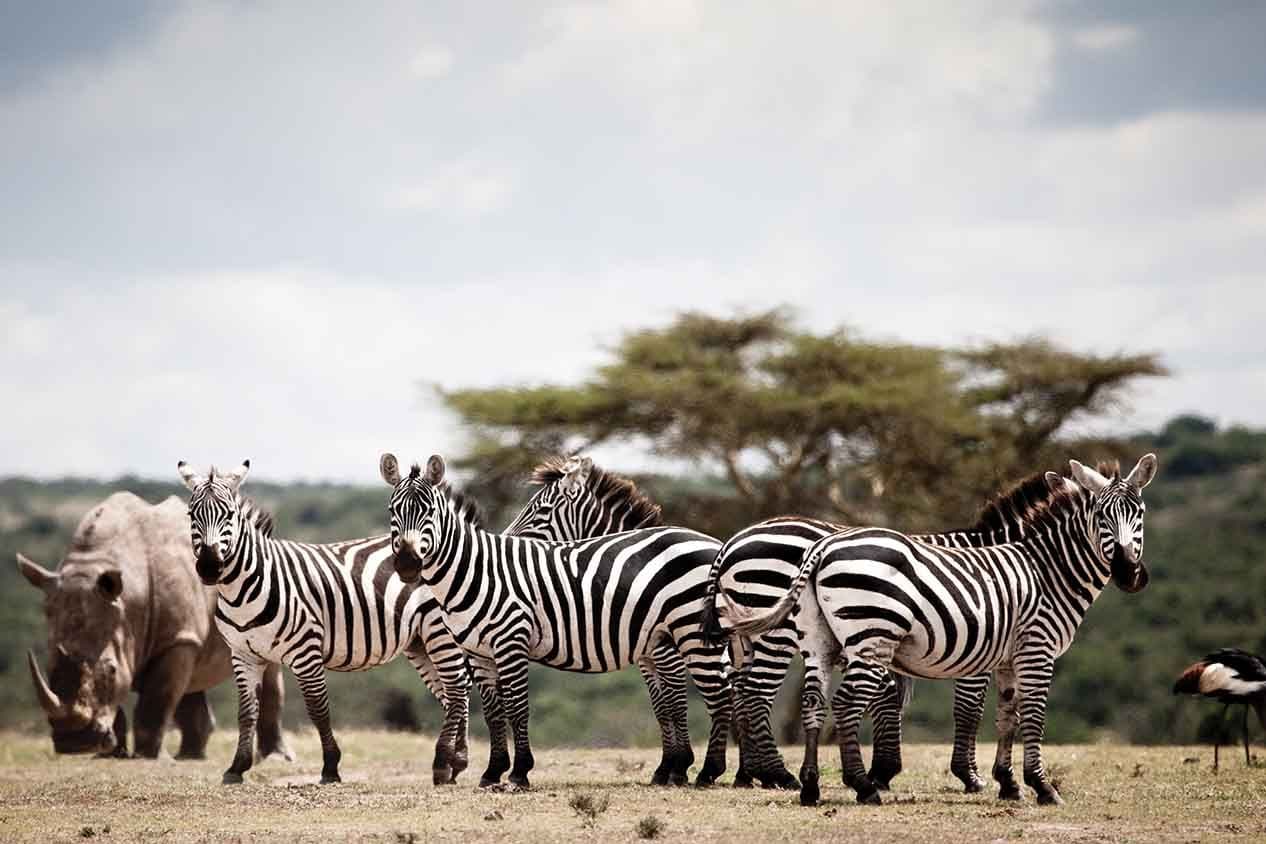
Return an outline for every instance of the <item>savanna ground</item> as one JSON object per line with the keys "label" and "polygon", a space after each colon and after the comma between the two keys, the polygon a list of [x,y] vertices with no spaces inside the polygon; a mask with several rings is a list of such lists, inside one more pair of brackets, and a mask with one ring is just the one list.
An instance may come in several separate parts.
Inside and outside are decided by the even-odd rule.
{"label": "savanna ground", "polygon": [[[1224,748],[1221,773],[1211,771],[1211,747],[1138,747],[1108,744],[1049,746],[1047,756],[1067,802],[1063,807],[1037,808],[1028,794],[1022,804],[1002,804],[989,794],[965,796],[947,771],[948,749],[942,745],[913,745],[906,748],[906,768],[882,807],[859,806],[839,784],[838,768],[824,770],[824,804],[814,809],[801,808],[792,793],[718,787],[708,790],[651,788],[644,785],[659,756],[655,749],[539,749],[531,794],[481,792],[475,785],[486,748],[476,744],[462,785],[437,788],[430,783],[431,738],[413,735],[347,730],[338,735],[344,752],[341,785],[319,787],[320,752],[314,734],[290,735],[299,762],[268,760],[249,772],[245,786],[221,787],[219,776],[232,754],[234,734],[222,729],[214,735],[206,762],[113,760],[55,757],[46,737],[9,732],[0,734],[0,839],[5,841],[94,840],[210,841],[303,840],[431,841],[436,840],[548,841],[586,838],[637,841],[639,821],[651,815],[660,821],[659,840],[825,841],[1134,841],[1260,840],[1266,837],[1266,767],[1245,767],[1242,748]],[[571,807],[577,794],[608,806],[589,822]],[[788,759],[799,760],[799,749],[788,748]]]}

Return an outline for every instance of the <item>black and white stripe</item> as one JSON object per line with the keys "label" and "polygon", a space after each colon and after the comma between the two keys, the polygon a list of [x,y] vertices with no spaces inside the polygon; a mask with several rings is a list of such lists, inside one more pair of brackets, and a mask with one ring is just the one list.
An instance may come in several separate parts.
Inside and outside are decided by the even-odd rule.
{"label": "black and white stripe", "polygon": [[[271,524],[237,491],[249,468],[249,460],[233,472],[198,476],[182,462],[178,468],[189,490],[192,543],[199,577],[218,588],[216,623],[230,648],[239,701],[239,745],[232,764],[224,776],[225,782],[239,782],[252,763],[252,742],[258,714],[256,690],[265,666],[282,663],[292,670],[303,692],[308,714],[320,733],[324,758],[322,782],[338,781],[339,749],[331,730],[325,670],[360,671],[379,666],[405,654],[446,712],[432,767],[436,784],[452,782],[466,766],[469,676],[463,652],[444,627],[442,611],[428,589],[404,584],[394,576],[390,535],[329,544],[294,543],[273,538]],[[479,520],[477,508],[470,500],[449,491],[456,518]]]}
{"label": "black and white stripe", "polygon": [[[799,606],[801,629],[821,625],[838,644],[845,675],[831,702],[840,737],[845,784],[856,789],[860,801],[879,802],[878,792],[863,766],[857,739],[858,722],[865,708],[884,686],[889,668],[910,676],[934,678],[968,677],[993,672],[999,686],[999,745],[993,773],[1004,798],[1018,798],[1020,792],[1011,767],[1011,749],[1017,727],[1024,740],[1024,779],[1043,803],[1061,802],[1048,780],[1040,757],[1046,704],[1055,659],[1069,647],[1085,614],[1110,579],[1127,593],[1142,590],[1149,578],[1142,560],[1144,508],[1140,492],[1156,474],[1156,458],[1145,455],[1127,477],[1107,476],[1071,460],[1074,483],[1050,472],[1043,476],[1051,495],[1025,510],[1023,538],[1005,544],[967,548],[942,548],[890,530],[854,527],[821,539],[806,552],[791,590],[776,599],[768,610],[754,614],[730,599],[730,589],[720,590],[726,611],[718,613],[718,624],[744,638],[773,628]],[[816,758],[806,761],[816,782]]]}
{"label": "black and white stripe", "polygon": [[[796,626],[796,614],[792,614],[779,626],[753,639],[747,664],[737,668],[732,680],[739,703],[735,713],[741,725],[744,746],[736,782],[749,775],[769,786],[796,788],[799,784],[786,768],[774,738],[771,720],[773,703],[797,652],[804,658],[805,674],[801,694],[802,725],[808,741],[814,743],[825,721],[829,667],[837,648],[829,637],[810,637]],[[752,613],[768,607],[792,586],[805,550],[818,540],[847,526],[811,518],[787,516],[768,519],[739,531],[725,543],[709,575],[708,627],[713,636],[721,633],[715,614],[715,593],[723,582],[729,584],[730,598]],[[984,788],[976,766],[976,737],[989,681],[987,675],[956,680],[954,703],[955,734],[951,770],[971,793]],[[907,682],[895,676],[868,709],[874,721],[874,756],[870,775],[883,789],[901,769],[901,714],[910,690]],[[954,548],[1005,542],[1017,538],[1022,528],[1010,522],[979,525],[970,529],[918,537],[925,541]]]}
{"label": "black and white stripe", "polygon": [[389,506],[397,572],[406,583],[421,579],[430,586],[444,610],[448,627],[473,661],[496,671],[502,703],[514,733],[515,755],[510,781],[515,787],[526,787],[533,762],[528,735],[527,667],[530,661],[565,670],[598,673],[646,663],[665,640],[679,651],[713,718],[707,757],[697,781],[710,784],[724,770],[729,714],[727,666],[723,647],[706,641],[700,631],[708,571],[721,543],[695,531],[674,527],[645,528],[594,539],[560,543],[491,533],[461,522],[437,488],[444,476],[444,461],[433,455],[424,474],[418,466],[402,478],[394,456],[384,455],[380,467],[384,478],[393,488]]}

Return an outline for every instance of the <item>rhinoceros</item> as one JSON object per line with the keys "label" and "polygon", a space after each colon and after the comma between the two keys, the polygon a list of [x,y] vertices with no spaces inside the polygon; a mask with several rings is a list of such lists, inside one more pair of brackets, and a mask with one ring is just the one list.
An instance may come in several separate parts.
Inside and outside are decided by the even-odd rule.
{"label": "rhinoceros", "polygon": [[[185,503],[175,496],[153,506],[130,492],[116,492],[84,516],[57,571],[48,570],[18,553],[18,566],[27,580],[44,592],[48,632],[48,681],[29,650],[28,663],[38,700],[50,723],[55,752],[127,756],[127,721],[123,708],[131,689],[139,693],[133,715],[136,756],[154,758],[159,754],[165,730],[173,718],[182,734],[178,758],[202,758],[215,722],[205,692],[231,675],[230,654],[213,621],[216,591],[199,583],[190,541],[190,524]],[[284,683],[277,668],[262,679],[259,753],[292,759],[279,725]]]}

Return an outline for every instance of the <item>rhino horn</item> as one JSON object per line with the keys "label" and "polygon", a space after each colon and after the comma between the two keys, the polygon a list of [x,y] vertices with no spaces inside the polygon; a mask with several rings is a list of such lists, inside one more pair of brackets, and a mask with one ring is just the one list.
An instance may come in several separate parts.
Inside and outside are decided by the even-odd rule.
{"label": "rhino horn", "polygon": [[50,718],[56,717],[62,714],[62,703],[59,698],[50,688],[44,678],[33,653],[28,649],[28,664],[39,702],[42,708]]}

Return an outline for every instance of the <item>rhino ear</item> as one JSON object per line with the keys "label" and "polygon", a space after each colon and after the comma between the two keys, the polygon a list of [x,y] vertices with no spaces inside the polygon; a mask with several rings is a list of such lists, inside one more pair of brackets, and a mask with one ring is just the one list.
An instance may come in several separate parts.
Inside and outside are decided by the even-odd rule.
{"label": "rhino ear", "polygon": [[391,453],[383,453],[380,458],[380,474],[387,485],[394,487],[399,484],[400,480],[399,467],[398,461],[395,455]]}
{"label": "rhino ear", "polygon": [[121,570],[117,568],[111,568],[102,572],[98,577],[96,586],[99,591],[108,601],[112,601],[119,597],[123,589],[123,580]]}
{"label": "rhino ear", "polygon": [[48,570],[26,557],[20,552],[16,554],[17,566],[25,578],[34,586],[47,593],[56,589],[60,576],[56,573]]}
{"label": "rhino ear", "polygon": [[184,460],[178,462],[177,469],[184,484],[191,492],[196,488],[206,482],[206,478],[195,472]]}

